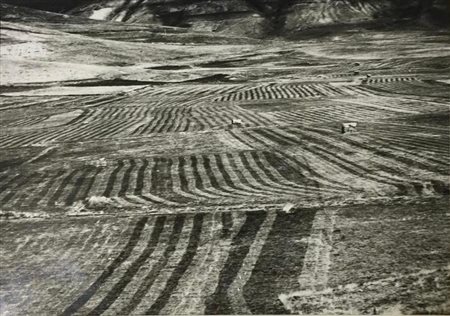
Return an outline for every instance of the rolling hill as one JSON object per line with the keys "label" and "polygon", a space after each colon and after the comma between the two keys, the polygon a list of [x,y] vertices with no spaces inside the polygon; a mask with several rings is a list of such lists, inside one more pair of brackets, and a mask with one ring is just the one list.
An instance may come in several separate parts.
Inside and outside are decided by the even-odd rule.
{"label": "rolling hill", "polygon": [[[450,194],[450,31],[429,26],[444,9],[442,1],[317,1],[201,1],[9,1],[29,7],[0,3],[0,230],[0,315],[131,315],[370,314],[450,314],[450,250],[448,246]],[[341,131],[350,122],[357,130]]]}
{"label": "rolling hill", "polygon": [[184,27],[193,30],[197,30],[263,37],[274,35],[294,35],[306,29],[325,26],[344,25],[359,23],[389,23],[401,21],[411,21],[415,24],[441,26],[448,24],[449,18],[449,3],[445,0],[426,1],[422,0],[409,1],[399,0],[280,0],[234,0],[216,1],[194,0],[165,0],[161,1],[141,0],[107,0],[97,1],[85,0],[59,1],[37,0],[30,1],[18,0],[6,0],[5,3],[22,6],[26,6],[42,10],[66,13],[96,19],[136,23],[145,23]]}

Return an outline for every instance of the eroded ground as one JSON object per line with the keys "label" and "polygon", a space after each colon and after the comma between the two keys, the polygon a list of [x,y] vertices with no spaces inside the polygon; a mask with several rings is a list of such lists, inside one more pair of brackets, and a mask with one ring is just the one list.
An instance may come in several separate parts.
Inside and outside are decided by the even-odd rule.
{"label": "eroded ground", "polygon": [[[2,23],[2,63],[0,196],[2,213],[1,314],[169,314],[390,313],[449,313],[449,158],[450,56],[448,32],[414,31],[383,32],[379,31],[347,32],[296,42],[247,42],[230,38],[210,45],[205,34],[200,37],[205,43],[176,43],[147,43],[141,29],[139,42],[117,31],[103,39],[97,25],[84,27],[91,31],[74,35],[74,26],[57,27],[29,21],[23,24],[12,21]],[[358,122],[358,133],[340,134],[341,122]],[[296,205],[289,213],[281,210],[287,201]]]}

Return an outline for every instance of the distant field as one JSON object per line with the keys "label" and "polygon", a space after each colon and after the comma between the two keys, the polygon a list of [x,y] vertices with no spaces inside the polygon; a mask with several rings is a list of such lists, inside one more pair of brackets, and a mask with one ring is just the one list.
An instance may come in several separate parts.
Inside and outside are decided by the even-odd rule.
{"label": "distant field", "polygon": [[[1,315],[48,314],[207,314],[353,313],[376,314],[387,312],[418,313],[449,313],[449,186],[450,150],[449,117],[450,103],[448,34],[416,31],[347,33],[299,42],[231,43],[233,38],[208,43],[208,36],[196,39],[200,42],[133,43],[109,36],[69,35],[29,22],[27,27],[15,21],[2,28],[2,36],[10,40],[2,51],[2,62],[10,68],[2,74],[9,81],[1,86],[0,125],[0,193],[2,236],[0,307]],[[13,54],[23,39],[41,42],[37,52],[23,48],[21,57]],[[357,122],[356,133],[341,134],[342,122]],[[295,204],[291,211],[281,211],[287,202]]]}

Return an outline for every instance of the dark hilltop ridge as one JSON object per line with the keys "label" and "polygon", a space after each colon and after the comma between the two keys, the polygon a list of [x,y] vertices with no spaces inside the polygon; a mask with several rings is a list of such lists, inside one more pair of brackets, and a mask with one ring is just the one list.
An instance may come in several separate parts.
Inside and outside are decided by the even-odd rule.
{"label": "dark hilltop ridge", "polygon": [[344,26],[362,23],[374,26],[383,26],[401,23],[411,26],[444,27],[449,26],[449,1],[445,0],[289,0],[223,0],[219,1],[191,0],[104,0],[100,1],[86,0],[55,1],[43,0],[5,0],[4,3],[42,10],[113,21],[148,23],[170,26],[183,27],[198,31],[209,31],[229,34],[259,37],[274,36],[295,36],[306,30],[339,25]]}

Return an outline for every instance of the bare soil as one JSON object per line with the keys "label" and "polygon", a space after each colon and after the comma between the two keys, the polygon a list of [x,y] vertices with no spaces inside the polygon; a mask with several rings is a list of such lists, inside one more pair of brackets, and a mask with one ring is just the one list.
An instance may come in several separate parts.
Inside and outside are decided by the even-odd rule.
{"label": "bare soil", "polygon": [[[0,193],[2,237],[0,263],[0,315],[99,314],[378,314],[385,313],[424,314],[449,314],[449,155],[450,66],[449,33],[418,30],[367,30],[343,31],[298,41],[258,41],[199,34],[195,41],[180,30],[176,39],[168,35],[156,41],[147,33],[126,24],[97,22],[82,24],[79,19],[61,21],[61,16],[51,21],[27,19],[2,22],[0,134]],[[341,134],[341,123],[357,122],[357,132]],[[287,202],[295,205],[289,213],[281,211]],[[129,41],[133,34],[141,41]],[[114,28],[114,36],[104,31]],[[74,32],[84,28],[90,32]]]}

